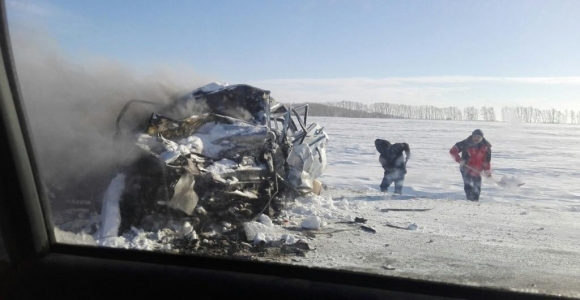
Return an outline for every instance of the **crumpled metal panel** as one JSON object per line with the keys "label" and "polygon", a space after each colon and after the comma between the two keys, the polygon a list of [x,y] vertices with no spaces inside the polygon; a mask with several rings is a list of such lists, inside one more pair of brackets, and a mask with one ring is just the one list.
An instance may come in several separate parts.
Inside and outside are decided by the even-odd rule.
{"label": "crumpled metal panel", "polygon": [[195,90],[178,100],[178,105],[182,107],[191,107],[191,103],[194,102],[196,107],[205,107],[205,111],[221,115],[230,117],[260,125],[266,125],[268,120],[268,112],[270,97],[270,91],[243,84],[231,85],[224,85],[216,83],[212,83]]}
{"label": "crumpled metal panel", "polygon": [[326,151],[326,146],[329,140],[328,136],[320,125],[313,123],[307,129],[306,136],[302,141],[303,131],[297,133],[294,142],[294,144],[287,160],[289,167],[288,181],[298,190],[302,192],[307,192],[313,189],[313,180],[319,177],[325,171],[327,166]]}
{"label": "crumpled metal panel", "polygon": [[[201,222],[212,217],[230,222],[250,218],[266,209],[279,210],[282,199],[312,192],[319,193],[322,185],[314,180],[321,176],[327,167],[326,146],[329,140],[323,128],[315,123],[307,124],[308,105],[291,108],[277,102],[270,96],[270,92],[247,85],[225,85],[213,83],[197,89],[160,111],[152,113],[148,124],[141,124],[133,133],[136,138],[135,144],[139,150],[135,161],[122,169],[126,175],[125,188],[114,204],[119,208],[122,219],[118,225],[121,232],[132,226],[147,224],[149,215],[178,212],[178,216],[187,215]],[[119,123],[130,102],[121,111],[117,121],[117,133],[121,132]],[[206,212],[201,215],[197,212],[198,207]],[[135,100],[134,103],[149,103]],[[298,114],[303,109],[303,115]]]}
{"label": "crumpled metal panel", "polygon": [[271,134],[267,126],[253,125],[233,118],[208,114],[177,120],[165,117],[154,112],[146,132],[152,138],[141,137],[137,144],[142,147],[158,153],[165,162],[170,163],[185,151],[180,145],[186,145],[186,153],[192,153],[216,159],[228,158],[233,159],[246,155],[257,156],[263,151],[262,147]]}

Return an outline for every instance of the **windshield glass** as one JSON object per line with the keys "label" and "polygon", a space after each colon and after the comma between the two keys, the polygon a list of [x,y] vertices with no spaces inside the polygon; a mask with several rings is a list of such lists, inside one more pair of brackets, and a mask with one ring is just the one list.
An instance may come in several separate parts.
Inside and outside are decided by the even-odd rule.
{"label": "windshield glass", "polygon": [[186,255],[210,255],[413,278],[567,296],[580,296],[580,228],[579,145],[580,98],[580,2],[570,1],[364,1],[226,2],[199,1],[134,3],[114,1],[5,1],[19,83],[47,199],[56,243],[168,252]]}

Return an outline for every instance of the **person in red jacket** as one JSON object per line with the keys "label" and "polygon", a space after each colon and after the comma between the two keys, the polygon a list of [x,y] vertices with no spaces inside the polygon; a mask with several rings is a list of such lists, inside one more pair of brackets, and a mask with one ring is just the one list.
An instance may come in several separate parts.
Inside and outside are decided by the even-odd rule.
{"label": "person in red jacket", "polygon": [[480,196],[481,188],[482,174],[487,177],[491,177],[491,144],[484,138],[483,133],[480,129],[475,129],[469,137],[462,141],[458,142],[450,149],[450,153],[454,160],[460,164],[460,170],[464,183],[464,189],[467,199],[473,201],[478,201]]}

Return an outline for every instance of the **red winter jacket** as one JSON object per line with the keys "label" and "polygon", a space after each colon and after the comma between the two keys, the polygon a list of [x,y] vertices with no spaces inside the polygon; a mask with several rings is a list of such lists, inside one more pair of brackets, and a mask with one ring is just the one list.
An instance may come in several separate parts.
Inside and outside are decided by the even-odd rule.
{"label": "red winter jacket", "polygon": [[471,136],[466,139],[455,144],[450,150],[451,155],[456,162],[460,162],[464,160],[467,167],[466,171],[473,176],[480,176],[481,172],[485,171],[489,172],[491,168],[491,145],[485,138],[480,142],[474,145]]}

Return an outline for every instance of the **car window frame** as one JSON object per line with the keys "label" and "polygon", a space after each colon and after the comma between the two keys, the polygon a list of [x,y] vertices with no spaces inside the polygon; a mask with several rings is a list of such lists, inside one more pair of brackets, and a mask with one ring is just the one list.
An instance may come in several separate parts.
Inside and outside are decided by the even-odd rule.
{"label": "car window frame", "polygon": [[[115,274],[114,278],[132,275],[141,280],[156,278],[158,283],[178,283],[174,295],[183,295],[184,289],[193,286],[201,290],[212,287],[218,289],[227,284],[245,282],[249,285],[240,291],[223,289],[219,292],[231,295],[258,292],[257,288],[271,291],[290,289],[296,294],[278,295],[275,298],[295,298],[297,294],[350,299],[373,297],[420,298],[429,299],[441,297],[479,299],[499,298],[504,299],[556,299],[556,297],[483,287],[478,287],[391,276],[370,274],[343,270],[316,268],[279,263],[251,261],[196,255],[184,255],[137,250],[63,244],[56,242],[52,226],[49,203],[43,189],[34,153],[34,147],[29,132],[26,111],[21,96],[10,41],[4,0],[0,0],[1,17],[0,28],[0,50],[2,57],[0,69],[0,155],[2,170],[11,176],[0,183],[0,236],[8,261],[0,264],[0,298],[18,295],[22,296],[54,294],[59,295],[82,295],[85,280],[94,277],[106,281],[109,275]],[[70,293],[53,290],[48,282],[58,287],[70,287]],[[110,281],[111,287],[122,288],[123,284]],[[210,281],[206,278],[219,278],[219,282]],[[101,292],[111,292],[105,287]],[[134,287],[130,283],[124,287]],[[156,294],[147,292],[146,296]]]}

